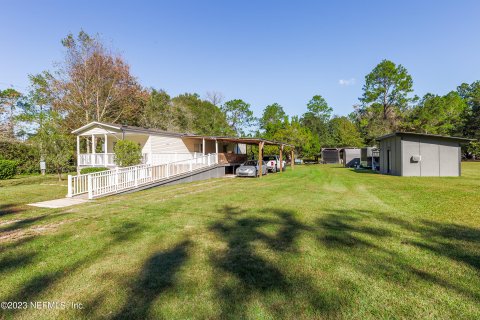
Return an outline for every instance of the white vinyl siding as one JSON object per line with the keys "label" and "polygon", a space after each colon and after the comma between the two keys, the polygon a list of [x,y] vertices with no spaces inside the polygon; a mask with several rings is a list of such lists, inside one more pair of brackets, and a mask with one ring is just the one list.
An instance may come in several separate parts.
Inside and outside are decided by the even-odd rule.
{"label": "white vinyl siding", "polygon": [[179,137],[175,137],[159,136],[152,135],[150,138],[150,145],[152,153],[186,153],[190,152],[183,140]]}

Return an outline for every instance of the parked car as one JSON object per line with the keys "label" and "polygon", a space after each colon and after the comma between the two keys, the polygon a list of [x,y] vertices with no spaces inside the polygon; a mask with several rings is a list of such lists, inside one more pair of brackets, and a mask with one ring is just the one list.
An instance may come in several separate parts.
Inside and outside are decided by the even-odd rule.
{"label": "parked car", "polygon": [[[256,160],[249,160],[244,163],[239,167],[237,168],[236,173],[237,176],[246,176],[255,177],[259,176],[259,162]],[[266,175],[267,173],[267,167],[266,163],[262,160],[262,175]]]}
{"label": "parked car", "polygon": [[[279,156],[275,155],[269,155],[263,157],[263,161],[265,161],[266,162],[268,171],[274,172],[274,173],[279,171],[280,169],[280,161]],[[286,161],[282,160],[282,171],[285,171],[286,169]]]}

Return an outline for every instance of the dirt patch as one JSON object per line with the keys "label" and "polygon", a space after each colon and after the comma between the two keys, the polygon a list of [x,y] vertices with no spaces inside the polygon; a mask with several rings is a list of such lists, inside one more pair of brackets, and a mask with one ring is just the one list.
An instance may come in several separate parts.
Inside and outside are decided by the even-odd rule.
{"label": "dirt patch", "polygon": [[[15,230],[8,232],[6,232],[0,235],[0,243],[18,240],[23,238],[41,234],[50,231],[56,230],[60,226],[67,223],[73,223],[82,219],[69,219],[47,224],[33,226],[29,228],[20,230]],[[2,223],[4,224],[18,222],[22,220],[12,220]]]}
{"label": "dirt patch", "polygon": [[18,220],[11,220],[0,222],[0,226],[1,226],[17,222],[22,221],[20,220],[16,219]]}

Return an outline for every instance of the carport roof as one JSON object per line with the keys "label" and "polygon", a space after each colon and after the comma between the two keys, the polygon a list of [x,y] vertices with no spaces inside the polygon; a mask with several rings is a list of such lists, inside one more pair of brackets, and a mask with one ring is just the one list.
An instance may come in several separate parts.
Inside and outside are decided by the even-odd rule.
{"label": "carport roof", "polygon": [[460,137],[456,137],[440,135],[432,134],[421,133],[409,132],[395,132],[376,138],[377,142],[394,136],[412,136],[425,137],[438,138],[442,139],[449,140],[466,143],[468,142],[475,141],[475,139],[472,139]]}
{"label": "carport roof", "polygon": [[250,144],[258,144],[262,142],[266,145],[275,145],[280,146],[280,145],[292,147],[296,147],[294,145],[282,142],[265,139],[260,138],[246,137],[239,137],[217,136],[209,136],[191,135],[187,135],[184,137],[199,138],[203,138],[213,140],[229,142],[235,143]]}

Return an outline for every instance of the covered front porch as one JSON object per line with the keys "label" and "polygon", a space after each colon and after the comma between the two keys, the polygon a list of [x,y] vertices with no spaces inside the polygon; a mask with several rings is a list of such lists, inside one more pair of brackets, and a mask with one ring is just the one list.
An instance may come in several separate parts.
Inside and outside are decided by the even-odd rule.
{"label": "covered front porch", "polygon": [[138,143],[142,150],[142,164],[146,164],[151,158],[144,148],[148,139],[148,135],[134,134],[136,135],[129,134],[109,133],[98,133],[86,135],[77,135],[77,165],[80,167],[103,167],[112,168],[116,167],[114,149],[115,145],[118,140],[126,139],[134,141]]}

